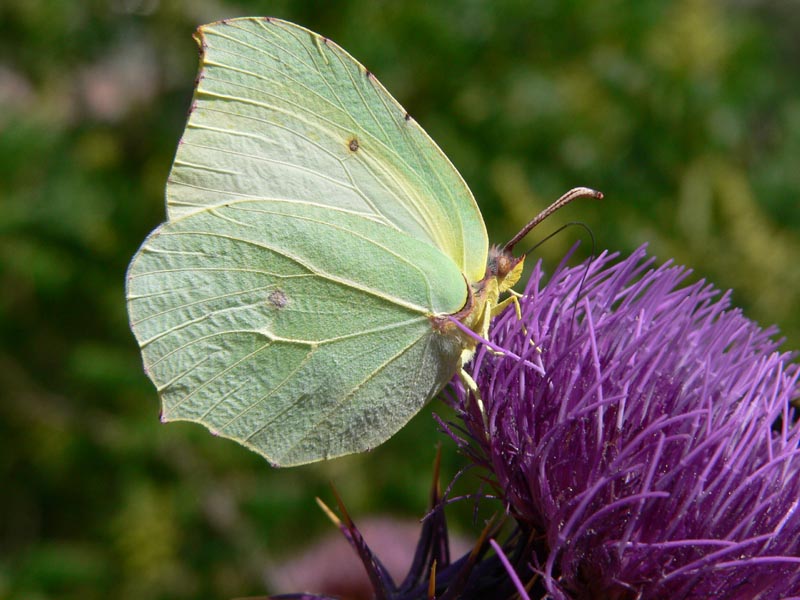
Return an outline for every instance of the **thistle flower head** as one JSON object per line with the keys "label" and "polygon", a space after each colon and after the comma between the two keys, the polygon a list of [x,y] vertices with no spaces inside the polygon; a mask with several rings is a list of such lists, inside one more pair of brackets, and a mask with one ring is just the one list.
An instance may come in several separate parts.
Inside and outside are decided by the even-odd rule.
{"label": "thistle flower head", "polygon": [[654,269],[643,248],[623,260],[605,254],[583,266],[559,268],[545,285],[540,264],[536,267],[521,301],[522,321],[509,309],[492,324],[490,342],[509,351],[505,356],[481,349],[469,369],[478,386],[482,406],[458,383],[455,397],[471,437],[473,458],[488,467],[507,508],[523,529],[540,540],[528,560],[549,597],[560,599],[605,598],[800,598],[800,426],[789,401],[798,398],[798,370],[791,356],[778,352],[773,330],[763,330],[730,306],[729,297],[703,282],[683,285],[689,271],[669,264]]}

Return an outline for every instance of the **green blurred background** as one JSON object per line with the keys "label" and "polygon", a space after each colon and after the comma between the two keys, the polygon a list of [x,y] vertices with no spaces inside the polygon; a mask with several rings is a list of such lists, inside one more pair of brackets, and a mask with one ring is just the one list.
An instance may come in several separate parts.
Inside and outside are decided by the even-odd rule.
{"label": "green blurred background", "polygon": [[[659,260],[672,257],[723,288],[735,288],[734,300],[763,325],[777,323],[793,348],[800,347],[800,252],[800,12],[792,0],[664,1],[577,0],[272,2],[205,0],[8,0],[0,5],[0,456],[0,598],[224,598],[266,593],[266,571],[331,526],[313,502],[315,494],[331,499],[327,481],[334,480],[355,517],[382,512],[418,517],[424,510],[436,443],[445,444],[444,478],[451,478],[462,463],[426,411],[396,438],[369,455],[278,472],[244,449],[190,424],[159,425],[157,394],[143,375],[138,351],[127,327],[123,290],[126,264],[147,233],[163,220],[163,187],[191,97],[198,53],[191,35],[197,25],[224,17],[268,15],[290,19],[333,39],[364,63],[441,145],[475,192],[494,241],[504,241],[541,208],[573,185],[590,185],[606,192],[603,203],[584,201],[556,215],[543,231],[577,218],[591,226],[599,247],[627,252],[646,241]],[[583,233],[571,228],[537,251],[550,265]],[[456,528],[470,532],[467,509]]]}

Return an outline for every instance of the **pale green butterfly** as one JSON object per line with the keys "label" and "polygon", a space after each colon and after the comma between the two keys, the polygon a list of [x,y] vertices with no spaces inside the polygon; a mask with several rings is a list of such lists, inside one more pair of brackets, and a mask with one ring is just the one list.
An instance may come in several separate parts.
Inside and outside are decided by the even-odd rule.
{"label": "pale green butterfly", "polygon": [[[146,371],[162,398],[162,420],[193,420],[258,452],[275,465],[294,465],[370,449],[388,439],[449,381],[475,350],[475,340],[454,323],[455,319],[485,338],[491,316],[507,303],[498,297],[519,279],[523,259],[511,256],[512,245],[546,214],[542,214],[505,247],[490,253],[482,216],[464,180],[433,141],[364,67],[331,41],[296,25],[271,18],[244,18],[211,24],[198,29],[202,60],[190,116],[176,155],[166,189],[168,219],[145,240],[128,269],[127,296],[131,327],[141,347]],[[579,195],[600,195],[579,187],[564,196],[554,208]]]}

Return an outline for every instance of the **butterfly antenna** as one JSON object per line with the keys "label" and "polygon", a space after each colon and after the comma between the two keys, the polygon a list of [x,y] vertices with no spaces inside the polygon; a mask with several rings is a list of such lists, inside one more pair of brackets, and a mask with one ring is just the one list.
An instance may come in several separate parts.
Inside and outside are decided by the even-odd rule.
{"label": "butterfly antenna", "polygon": [[581,224],[589,234],[591,241],[591,251],[579,284],[575,301],[573,305],[570,327],[570,340],[573,334],[577,316],[577,309],[583,294],[584,288],[592,263],[596,257],[596,247],[595,238],[591,229],[584,224]]}
{"label": "butterfly antenna", "polygon": [[535,227],[553,213],[578,198],[587,197],[598,199],[603,199],[603,193],[587,187],[578,187],[570,190],[540,213],[518,232],[503,248],[504,252],[510,253],[515,245]]}
{"label": "butterfly antenna", "polygon": [[592,248],[594,252],[594,238],[592,230],[583,222],[576,221],[567,223],[559,227],[523,253],[526,257],[546,242],[569,227],[577,226],[583,228],[589,235],[592,241]]}
{"label": "butterfly antenna", "polygon": [[[563,225],[548,235],[525,252],[523,256],[526,256],[553,237],[569,227],[576,226],[583,228],[587,233],[591,241],[591,251],[583,274],[580,281],[575,302],[572,308],[572,315],[571,319],[570,332],[572,332],[575,323],[578,304],[581,298],[590,266],[596,255],[596,242],[592,229],[582,222],[570,222]],[[576,244],[567,256],[570,256],[577,246]]]}

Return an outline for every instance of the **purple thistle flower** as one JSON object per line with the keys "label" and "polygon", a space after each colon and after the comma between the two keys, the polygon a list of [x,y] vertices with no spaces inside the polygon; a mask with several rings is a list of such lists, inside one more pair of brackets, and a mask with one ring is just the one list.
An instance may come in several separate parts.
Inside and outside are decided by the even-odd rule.
{"label": "purple thistle flower", "polygon": [[493,322],[490,341],[510,352],[502,357],[481,348],[469,369],[482,395],[483,411],[456,382],[456,401],[474,443],[469,453],[489,470],[510,514],[535,543],[530,544],[529,567],[541,575],[542,594],[557,599],[609,598],[614,599],[689,598],[774,599],[800,596],[800,426],[790,402],[798,397],[798,369],[790,355],[779,353],[774,329],[763,330],[730,306],[729,297],[703,282],[681,287],[689,271],[669,264],[654,269],[643,247],[624,260],[604,254],[587,265],[561,269],[544,285],[541,265],[537,265],[521,301],[522,323],[510,309]]}

